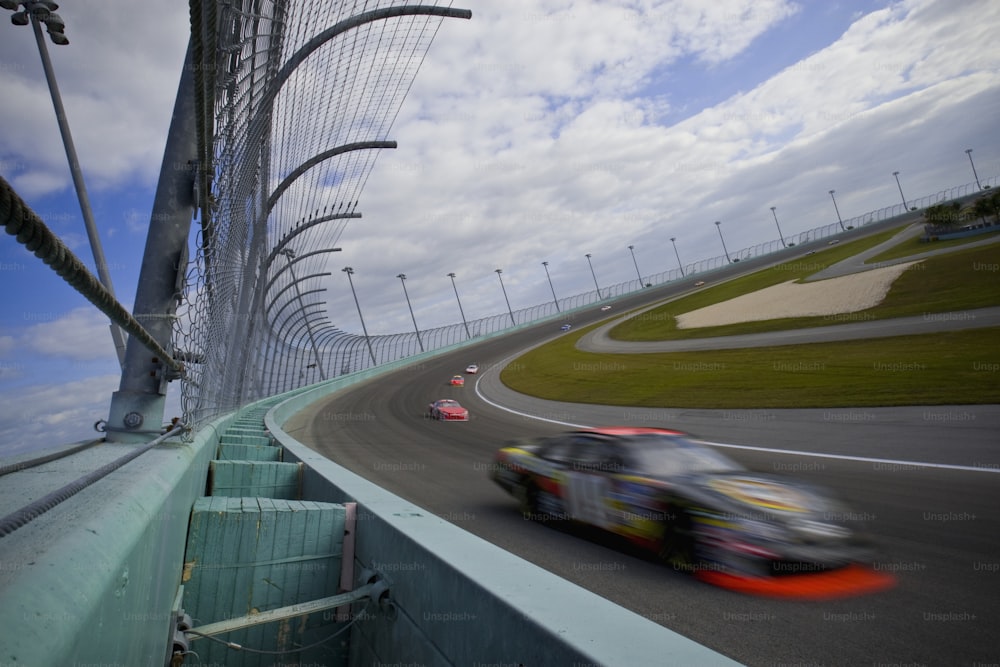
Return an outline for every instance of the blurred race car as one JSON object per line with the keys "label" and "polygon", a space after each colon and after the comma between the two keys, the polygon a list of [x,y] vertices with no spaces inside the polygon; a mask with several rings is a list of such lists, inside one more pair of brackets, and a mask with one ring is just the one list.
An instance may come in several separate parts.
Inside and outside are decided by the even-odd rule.
{"label": "blurred race car", "polygon": [[611,307],[610,305],[606,305],[600,308],[601,311],[607,311],[611,309]]}
{"label": "blurred race car", "polygon": [[460,387],[464,386],[465,381],[463,376],[459,375],[455,375],[450,379],[449,384],[452,386],[456,386]]}
{"label": "blurred race car", "polygon": [[469,421],[469,416],[468,410],[460,405],[456,400],[450,399],[439,399],[428,406],[428,416],[434,419],[448,421]]}
{"label": "blurred race car", "polygon": [[[853,512],[822,488],[775,475],[752,472],[686,433],[658,428],[614,427],[573,431],[559,435],[515,441],[497,451],[490,475],[494,482],[519,500],[524,517],[544,522],[570,521],[594,526],[620,536],[653,553],[676,569],[694,573],[700,579],[745,592],[805,597],[831,597],[886,588],[894,578],[859,565],[874,554],[862,524],[870,516]],[[802,579],[808,575],[810,582],[803,590]]]}
{"label": "blurred race car", "polygon": [[479,370],[479,368],[477,364],[471,364],[466,367],[465,372],[469,374],[477,374]]}
{"label": "blurred race car", "polygon": [[561,331],[568,331],[571,329],[571,325],[567,323],[568,324],[563,324],[560,328]]}

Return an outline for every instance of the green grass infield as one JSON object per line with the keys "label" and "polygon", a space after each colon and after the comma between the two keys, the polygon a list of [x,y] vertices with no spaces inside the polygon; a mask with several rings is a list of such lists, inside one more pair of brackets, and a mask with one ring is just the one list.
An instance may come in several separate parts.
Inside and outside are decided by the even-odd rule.
{"label": "green grass infield", "polygon": [[[1000,328],[840,342],[696,352],[634,354],[592,354],[575,349],[575,343],[591,326],[528,352],[502,372],[501,381],[516,391],[550,400],[627,406],[726,409],[972,404],[1000,403]],[[881,305],[846,316],[794,318],[685,330],[676,329],[673,316],[788,280],[804,277],[893,236],[896,229],[758,272],[749,276],[700,291],[641,314],[612,329],[612,337],[623,340],[652,341],[752,333],[905,316],[957,311],[1000,305],[1000,244],[962,250],[927,259],[907,270],[896,280]]]}

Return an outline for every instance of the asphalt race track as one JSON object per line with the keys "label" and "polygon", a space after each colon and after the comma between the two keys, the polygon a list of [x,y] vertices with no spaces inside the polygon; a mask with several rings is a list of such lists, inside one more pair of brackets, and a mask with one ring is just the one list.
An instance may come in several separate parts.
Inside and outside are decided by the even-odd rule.
{"label": "asphalt race track", "polygon": [[[496,381],[497,370],[516,353],[561,333],[557,321],[545,323],[363,383],[297,415],[285,428],[291,435],[339,464],[435,514],[562,577],[747,665],[989,665],[1000,661],[1000,405],[818,410],[705,410],[637,409],[553,403],[514,394]],[[600,536],[562,531],[523,519],[514,500],[489,481],[487,475],[493,453],[506,439],[567,430],[567,424],[592,425],[624,424],[678,427],[713,442],[740,445],[723,451],[752,469],[790,474],[831,488],[868,517],[881,553],[871,566],[898,576],[894,589],[860,597],[822,601],[794,601],[748,596],[709,586]],[[688,287],[659,288],[617,301],[611,313],[603,313],[595,306],[572,320],[577,327]],[[429,402],[452,396],[471,410],[469,423],[441,423],[423,418]],[[480,376],[468,376],[465,388],[449,388],[447,380],[474,361],[482,367]]]}

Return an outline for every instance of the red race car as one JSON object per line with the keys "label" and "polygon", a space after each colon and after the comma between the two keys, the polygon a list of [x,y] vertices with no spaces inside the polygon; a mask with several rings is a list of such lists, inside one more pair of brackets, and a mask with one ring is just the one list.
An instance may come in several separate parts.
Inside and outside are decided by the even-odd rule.
{"label": "red race car", "polygon": [[439,399],[429,405],[428,412],[428,416],[434,419],[448,421],[469,421],[469,416],[468,410],[460,405],[456,400],[450,399]]}
{"label": "red race car", "polygon": [[464,377],[460,375],[455,375],[450,379],[449,384],[452,386],[463,387],[465,383]]}

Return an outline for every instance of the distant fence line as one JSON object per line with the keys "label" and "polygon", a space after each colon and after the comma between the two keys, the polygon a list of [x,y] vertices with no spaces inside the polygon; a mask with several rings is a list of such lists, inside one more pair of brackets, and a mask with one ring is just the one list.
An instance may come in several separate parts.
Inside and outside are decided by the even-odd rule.
{"label": "distant fence line", "polygon": [[[416,332],[363,336],[332,328],[321,334],[322,346],[317,348],[320,361],[316,362],[316,352],[304,337],[274,357],[271,375],[260,378],[265,396],[279,393],[327,379],[413,356],[424,350],[438,349],[473,338],[505,330],[514,326],[526,324],[581,307],[633,293],[647,286],[656,286],[723,267],[729,263],[725,254],[685,264],[683,270],[673,269],[631,280],[596,289],[559,299],[558,303],[550,301],[517,310],[420,331],[419,341]],[[843,221],[844,230],[862,227],[898,216],[907,212],[976,193],[980,189],[974,184],[964,184],[907,202],[907,209],[902,203],[878,209]],[[842,232],[840,221],[785,237],[788,245],[800,245],[830,237]],[[743,261],[782,250],[781,241],[776,239],[739,250],[729,256],[736,261]],[[985,185],[996,186],[995,177],[981,182]]]}

